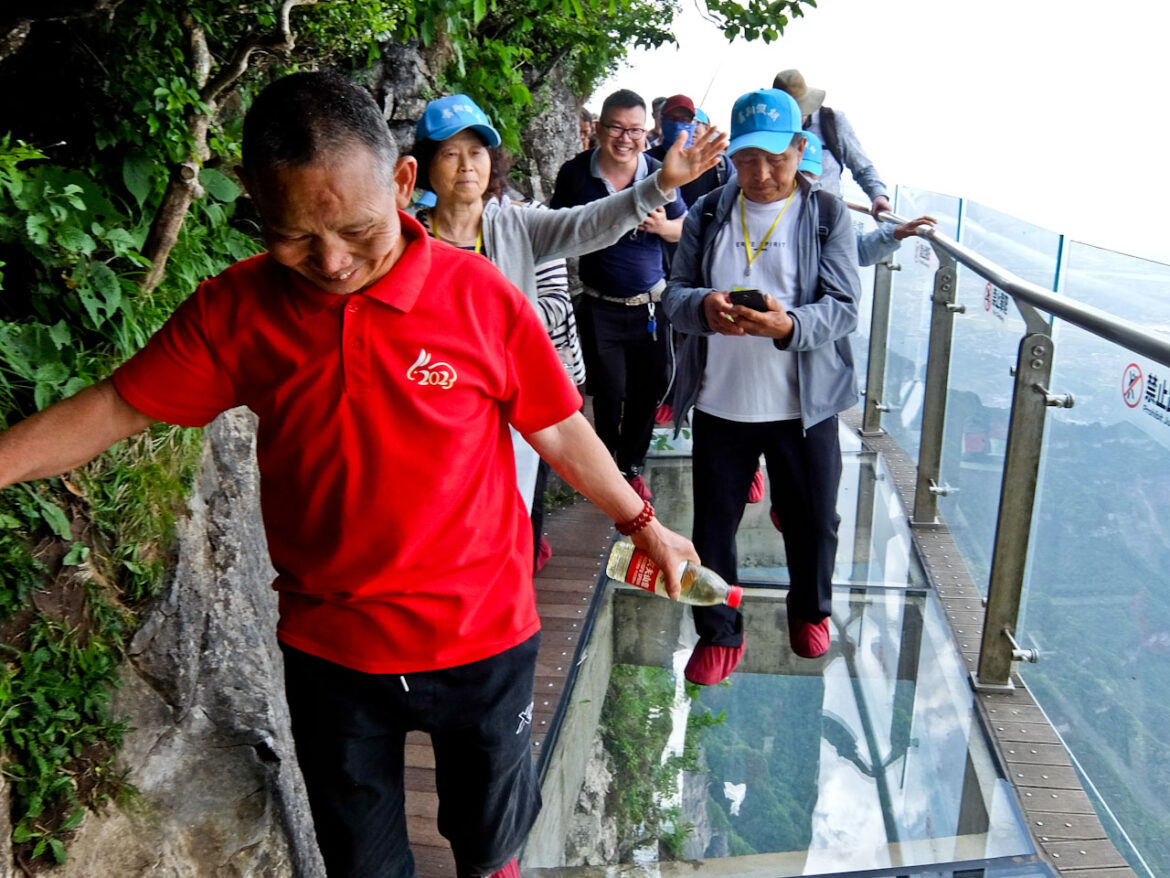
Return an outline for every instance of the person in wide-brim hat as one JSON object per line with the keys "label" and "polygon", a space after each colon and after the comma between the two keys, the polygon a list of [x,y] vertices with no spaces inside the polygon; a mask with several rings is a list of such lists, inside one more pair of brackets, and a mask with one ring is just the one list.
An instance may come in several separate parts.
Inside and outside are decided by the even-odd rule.
{"label": "person in wide-brim hat", "polygon": [[825,89],[810,88],[799,70],[795,69],[788,69],[780,72],[774,77],[773,87],[786,92],[795,99],[802,115],[806,117],[810,116],[822,106],[826,96]]}

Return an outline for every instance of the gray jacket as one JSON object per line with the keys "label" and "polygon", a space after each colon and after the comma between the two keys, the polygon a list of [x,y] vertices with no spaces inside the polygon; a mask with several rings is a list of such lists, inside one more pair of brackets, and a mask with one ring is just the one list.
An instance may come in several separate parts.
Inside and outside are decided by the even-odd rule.
{"label": "gray jacket", "polygon": [[[822,218],[817,199],[813,195],[819,184],[797,175],[801,196],[797,251],[797,305],[788,311],[796,327],[786,345],[774,340],[776,347],[797,352],[797,375],[802,424],[805,430],[857,403],[858,396],[849,337],[856,327],[860,287],[857,266],[856,236],[842,201],[832,198],[833,213]],[[674,328],[687,336],[677,360],[673,398],[676,432],[697,399],[706,364],[707,336],[713,334],[704,317],[702,301],[711,291],[710,272],[716,234],[730,219],[740,191],[733,181],[701,198],[688,213],[662,303]],[[714,216],[700,235],[703,212],[716,198]],[[827,228],[823,247],[818,228]]]}
{"label": "gray jacket", "polygon": [[895,237],[896,225],[892,223],[882,223],[878,228],[868,232],[857,231],[858,264],[863,267],[874,265],[885,260],[900,248],[900,243]]}
{"label": "gray jacket", "polygon": [[[842,161],[850,171],[854,180],[872,200],[881,195],[889,196],[887,190],[872,162],[865,153],[855,132],[844,113],[834,109],[832,113],[836,124],[839,150],[842,154],[840,159],[826,146],[822,155],[822,172],[820,176],[823,188],[836,194],[841,195]],[[812,115],[808,129],[814,133],[826,144],[826,140],[821,124],[822,109],[818,109]]]}
{"label": "gray jacket", "polygon": [[554,210],[516,209],[495,199],[489,200],[485,205],[481,223],[485,252],[505,276],[535,304],[537,300],[535,265],[555,259],[576,256],[608,247],[641,222],[654,210],[673,200],[662,193],[657,182],[659,174],[655,172],[615,195],[576,207]]}

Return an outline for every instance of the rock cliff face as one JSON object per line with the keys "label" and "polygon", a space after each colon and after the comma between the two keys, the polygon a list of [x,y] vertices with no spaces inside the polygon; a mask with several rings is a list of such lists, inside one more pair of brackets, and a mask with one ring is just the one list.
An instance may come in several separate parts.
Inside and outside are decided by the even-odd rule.
{"label": "rock cliff face", "polygon": [[617,863],[619,836],[615,818],[608,814],[607,800],[611,794],[614,779],[611,769],[611,760],[605,749],[601,736],[597,735],[594,739],[578,798],[566,832],[564,859],[564,866],[605,866]]}
{"label": "rock cliff face", "polygon": [[115,715],[128,716],[133,729],[118,760],[138,794],[127,805],[88,815],[69,847],[69,864],[56,872],[64,878],[102,876],[324,876],[291,740],[283,692],[281,656],[275,640],[276,599],[258,507],[258,480],[254,459],[253,416],[239,409],[221,417],[206,432],[204,462],[187,518],[179,528],[179,560],[169,586],[131,642],[114,706]]}
{"label": "rock cliff face", "polygon": [[[61,878],[157,876],[272,876],[324,876],[290,734],[282,680],[282,661],[275,637],[276,599],[259,512],[252,415],[236,410],[221,417],[206,431],[203,467],[187,518],[179,527],[178,563],[165,593],[147,613],[131,644],[113,714],[128,717],[132,728],[118,762],[137,794],[130,803],[88,815],[68,846],[69,864],[53,872]],[[373,87],[385,103],[387,120],[404,150],[409,148],[426,89],[433,88],[433,66],[415,47],[387,47],[385,66]],[[566,89],[547,99],[554,112],[524,137],[543,179],[532,187],[549,195],[558,166],[572,154],[576,104]],[[15,874],[9,840],[7,789],[0,777],[0,878]]]}

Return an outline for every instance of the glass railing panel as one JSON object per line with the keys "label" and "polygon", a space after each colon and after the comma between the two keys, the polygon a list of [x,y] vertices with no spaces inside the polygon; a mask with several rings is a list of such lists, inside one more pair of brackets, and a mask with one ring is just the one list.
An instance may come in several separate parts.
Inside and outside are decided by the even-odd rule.
{"label": "glass railing panel", "polygon": [[[882,425],[912,459],[917,459],[920,435],[934,273],[939,265],[932,249],[924,240],[916,238],[904,243],[898,254],[898,264],[903,267],[893,275],[889,341],[887,358],[884,401],[892,409],[882,417]],[[894,212],[909,219],[924,215],[936,217],[939,231],[952,238],[958,238],[961,201],[954,197],[898,186]]]}
{"label": "glass railing panel", "polygon": [[[957,490],[939,498],[939,512],[948,525],[982,594],[986,594],[993,548],[1014,379],[1011,374],[1027,326],[1009,295],[967,268],[959,266],[956,300],[966,311],[955,315],[940,482]],[[1024,280],[1051,290],[1054,286],[1061,244],[1058,234],[966,200],[959,242]]]}
{"label": "glass railing panel", "polygon": [[1170,331],[1170,265],[1078,242],[1066,242],[1063,259],[1064,277],[1061,291],[1070,298],[1093,305],[1121,318],[1135,322],[1154,331]]}
{"label": "glass railing panel", "polygon": [[[1140,875],[1170,875],[1170,742],[1163,731],[1170,726],[1170,459],[1170,369],[1058,320],[1054,327],[1055,359],[1053,391],[1075,395],[1073,409],[1049,409],[1020,630],[1026,645],[1042,649],[1040,663],[1019,666],[1029,686],[1064,739],[1098,801],[1098,812],[1112,839]],[[1170,335],[1170,266],[1076,245],[1066,248],[1065,291],[1069,296]]]}
{"label": "glass railing panel", "polygon": [[[855,368],[859,389],[864,392],[867,374],[869,341],[871,332],[873,301],[874,266],[859,266],[860,295],[858,309],[858,326],[850,340],[854,354]],[[850,210],[850,217],[855,232],[859,237],[877,229],[877,223],[869,216]]]}
{"label": "glass railing panel", "polygon": [[[851,340],[855,361],[855,367],[859,388],[863,391],[865,386],[869,338],[872,319],[872,295],[874,270],[872,266],[859,267],[859,275],[861,296],[859,302],[858,326]],[[842,198],[861,204],[870,204],[870,198],[847,174],[842,177]],[[876,223],[871,217],[851,210],[849,215],[856,234],[864,234],[878,228]]]}
{"label": "glass railing panel", "polygon": [[985,874],[1043,875],[1014,799],[982,731],[964,669],[937,598],[931,591],[835,589],[832,621],[834,645],[822,660],[795,659],[788,649],[783,595],[751,589],[743,601],[748,649],[739,670],[722,686],[702,688],[685,685],[681,673],[694,642],[693,624],[685,607],[624,587],[615,587],[597,636],[610,638],[589,651],[608,660],[594,660],[581,679],[604,672],[609,677],[603,706],[591,715],[592,699],[573,697],[577,717],[596,716],[594,728],[563,731],[559,740],[576,742],[583,781],[574,802],[545,804],[539,846],[530,845],[523,866],[531,876],[606,874],[597,867],[619,867],[624,876],[702,875],[779,876],[873,873],[940,874],[1012,864],[1026,871]]}

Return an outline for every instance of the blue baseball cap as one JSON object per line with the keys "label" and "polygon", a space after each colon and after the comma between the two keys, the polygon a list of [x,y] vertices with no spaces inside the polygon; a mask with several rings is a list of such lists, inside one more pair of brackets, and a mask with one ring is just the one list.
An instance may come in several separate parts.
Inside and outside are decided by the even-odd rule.
{"label": "blue baseball cap", "polygon": [[710,120],[705,111],[700,108],[696,108],[694,115],[694,120],[703,124],[710,125]]}
{"label": "blue baseball cap", "polygon": [[794,135],[802,131],[802,116],[796,101],[786,92],[773,88],[754,91],[744,95],[735,102],[732,110],[729,156],[745,148],[758,148],[770,153],[779,154],[787,149]]}
{"label": "blue baseball cap", "polygon": [[819,137],[812,132],[807,130],[803,132],[806,139],[806,144],[801,164],[798,166],[798,170],[808,172],[820,176],[822,172],[822,143]]}
{"label": "blue baseball cap", "polygon": [[428,139],[440,142],[468,128],[479,134],[491,148],[499,147],[502,138],[479,106],[465,94],[454,94],[428,103],[416,127],[416,139]]}

